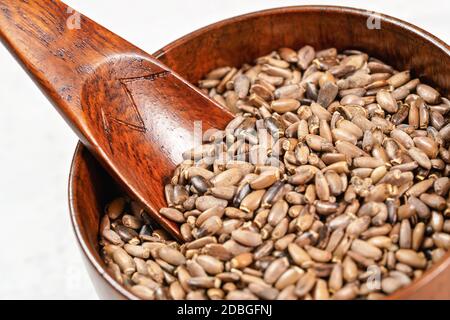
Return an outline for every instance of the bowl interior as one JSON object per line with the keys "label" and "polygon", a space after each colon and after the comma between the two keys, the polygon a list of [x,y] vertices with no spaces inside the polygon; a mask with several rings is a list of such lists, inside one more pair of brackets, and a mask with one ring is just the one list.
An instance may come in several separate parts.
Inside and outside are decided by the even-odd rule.
{"label": "bowl interior", "polygon": [[[211,69],[222,66],[239,66],[260,56],[282,47],[290,47],[296,49],[308,44],[318,49],[335,47],[339,50],[352,48],[361,50],[390,64],[399,70],[411,69],[414,76],[419,77],[422,81],[438,87],[443,95],[448,95],[450,88],[450,51],[447,45],[424,31],[393,18],[360,10],[336,7],[311,6],[307,7],[293,7],[270,10],[242,16],[220,22],[185,36],[155,53],[156,57],[194,84]],[[104,264],[98,253],[98,238],[99,218],[107,201],[121,192],[116,185],[84,147],[79,145],[75,154],[70,176],[70,205],[75,230],[92,272],[92,276],[108,297],[108,290],[121,297],[134,298],[103,271]],[[446,259],[428,271],[426,276],[399,293],[396,297],[420,297],[420,289],[432,282],[442,283],[442,276],[446,274],[447,284],[450,279],[450,272],[445,273],[450,263],[448,254]],[[380,28],[371,29],[374,19],[380,19]],[[434,294],[439,296],[439,292],[427,292],[426,298]]]}

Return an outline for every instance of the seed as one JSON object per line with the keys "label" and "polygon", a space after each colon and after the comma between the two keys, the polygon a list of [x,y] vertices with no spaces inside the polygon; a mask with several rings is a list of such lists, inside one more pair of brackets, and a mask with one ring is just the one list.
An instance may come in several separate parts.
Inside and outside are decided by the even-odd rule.
{"label": "seed", "polygon": [[311,258],[307,252],[295,243],[292,243],[288,245],[288,251],[290,255],[293,260],[298,266],[302,267],[306,265],[312,261]]}
{"label": "seed", "polygon": [[434,182],[434,189],[436,193],[440,196],[445,197],[443,196],[447,195],[450,189],[450,178],[446,177],[441,177]]}
{"label": "seed", "polygon": [[242,201],[240,205],[240,209],[246,212],[252,212],[254,211],[260,206],[261,202],[263,196],[266,191],[264,190],[259,190],[252,192],[245,197]]}
{"label": "seed", "polygon": [[242,99],[246,97],[248,93],[250,86],[250,79],[245,75],[238,75],[234,80],[234,89],[236,92],[239,98]]}
{"label": "seed", "polygon": [[383,252],[380,249],[366,241],[356,239],[352,242],[351,249],[351,250],[362,255],[367,258],[371,259],[378,260],[382,257]]}
{"label": "seed", "polygon": [[185,257],[178,251],[174,249],[167,246],[164,246],[158,250],[158,254],[161,259],[170,264],[176,266],[184,264],[186,261]]}
{"label": "seed", "polygon": [[239,229],[234,231],[233,231],[231,235],[233,239],[243,245],[251,247],[255,247],[261,244],[262,242],[262,238],[260,234],[250,231]]}
{"label": "seed", "polygon": [[141,285],[136,285],[131,287],[130,291],[134,294],[140,298],[144,300],[154,300],[155,298],[155,296],[154,291],[145,286]]}
{"label": "seed", "polygon": [[136,265],[134,261],[130,255],[124,250],[121,248],[116,248],[113,253],[113,258],[114,262],[118,265],[124,274],[129,275],[133,274],[134,273],[136,269]]}
{"label": "seed", "polygon": [[420,196],[420,200],[424,202],[428,206],[437,210],[444,210],[447,206],[446,202],[444,198],[436,194],[431,194],[425,193]]}
{"label": "seed", "polygon": [[196,260],[203,268],[206,272],[212,275],[215,275],[219,273],[223,272],[224,268],[223,263],[219,260],[211,256],[205,255],[199,255]]}
{"label": "seed", "polygon": [[160,214],[167,218],[171,220],[179,223],[183,223],[185,222],[185,218],[183,214],[178,210],[174,208],[161,208],[160,210]]}
{"label": "seed", "polygon": [[376,100],[379,105],[385,110],[390,113],[396,113],[398,109],[396,101],[393,97],[392,94],[385,90],[379,90],[376,96]]}
{"label": "seed", "polygon": [[108,215],[110,219],[117,219],[123,212],[126,202],[126,200],[124,198],[120,197],[112,201],[106,208],[106,212]]}
{"label": "seed", "polygon": [[314,272],[312,271],[308,271],[301,276],[296,285],[295,290],[295,294],[299,297],[303,297],[309,293],[312,289],[314,286],[316,282],[316,276]]}
{"label": "seed", "polygon": [[323,250],[321,250],[311,246],[305,246],[305,248],[309,256],[314,260],[318,262],[323,262],[323,263],[327,262],[331,260],[332,256],[331,252]]}
{"label": "seed", "polygon": [[110,229],[106,229],[102,231],[102,236],[111,243],[115,245],[123,245],[123,242],[121,237],[114,231]]}
{"label": "seed", "polygon": [[328,201],[330,197],[330,192],[329,188],[328,183],[324,175],[321,171],[317,171],[315,177],[315,182],[316,192],[319,199],[324,201]]}
{"label": "seed", "polygon": [[393,277],[386,277],[388,278],[384,278],[381,283],[381,287],[384,292],[389,294],[392,293],[402,287],[402,284],[400,280]]}
{"label": "seed", "polygon": [[410,72],[408,69],[407,71],[399,72],[390,77],[387,81],[388,84],[396,88],[397,88],[403,85],[409,81],[410,79]]}
{"label": "seed", "polygon": [[414,160],[421,166],[426,169],[431,169],[432,165],[430,160],[426,153],[419,149],[414,147],[411,147],[408,151],[409,156]]}
{"label": "seed", "polygon": [[412,267],[421,269],[425,268],[426,264],[426,260],[425,256],[421,255],[414,251],[409,249],[399,249],[395,254],[396,259],[401,262]]}
{"label": "seed", "polygon": [[399,237],[399,242],[400,248],[405,249],[410,249],[412,244],[412,235],[411,226],[409,222],[409,220],[405,219],[401,222]]}
{"label": "seed", "polygon": [[419,84],[416,89],[419,96],[421,96],[425,101],[426,102],[430,104],[436,104],[440,102],[440,95],[438,91],[431,87],[425,84]]}
{"label": "seed", "polygon": [[354,284],[348,284],[342,288],[334,294],[333,299],[336,300],[349,300],[353,299],[357,296],[358,292],[358,289],[356,285]]}
{"label": "seed", "polygon": [[441,248],[447,250],[450,248],[450,235],[447,233],[439,232],[437,232],[433,234],[432,238],[435,244],[438,248]]}
{"label": "seed", "polygon": [[306,70],[310,63],[311,63],[315,56],[315,52],[314,48],[308,45],[301,48],[298,52],[298,65],[301,69]]}
{"label": "seed", "polygon": [[207,276],[205,277],[193,277],[187,280],[188,285],[192,288],[205,288],[207,289],[212,288],[216,288],[220,286],[220,280],[213,277],[209,277]]}
{"label": "seed", "polygon": [[196,199],[195,204],[196,208],[201,211],[205,211],[211,208],[216,207],[226,207],[228,203],[226,200],[216,198],[212,196],[204,195],[206,196],[201,196]]}
{"label": "seed", "polygon": [[128,244],[125,244],[124,247],[125,251],[131,256],[143,259],[148,259],[150,255],[150,250],[147,248],[141,246]]}
{"label": "seed", "polygon": [[289,262],[288,262],[287,258],[283,257],[285,258],[280,258],[274,261],[269,265],[264,274],[264,281],[269,284],[274,284],[282,274],[286,271],[289,266]]}
{"label": "seed", "polygon": [[412,234],[412,248],[414,251],[418,251],[422,244],[424,239],[426,227],[424,223],[423,222],[419,222],[414,228]]}
{"label": "seed", "polygon": [[258,297],[265,300],[273,300],[278,296],[279,292],[278,290],[270,286],[265,284],[255,283],[250,283],[248,287],[250,291]]}

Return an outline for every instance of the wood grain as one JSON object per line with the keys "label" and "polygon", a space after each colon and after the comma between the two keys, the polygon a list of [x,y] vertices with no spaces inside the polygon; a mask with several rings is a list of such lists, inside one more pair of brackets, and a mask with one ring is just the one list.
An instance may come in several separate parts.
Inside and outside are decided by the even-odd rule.
{"label": "wood grain", "polygon": [[148,211],[160,224],[175,236],[179,237],[178,226],[159,215],[159,209],[165,205],[162,183],[171,177],[174,166],[182,160],[181,153],[193,146],[194,121],[202,121],[203,131],[212,127],[224,128],[232,116],[163,64],[141,50],[84,16],[80,15],[80,28],[71,29],[67,22],[73,13],[65,4],[56,0],[36,0],[32,1],[0,0],[0,37],[14,55],[77,134],[83,143],[122,186],[129,195],[143,203]]}

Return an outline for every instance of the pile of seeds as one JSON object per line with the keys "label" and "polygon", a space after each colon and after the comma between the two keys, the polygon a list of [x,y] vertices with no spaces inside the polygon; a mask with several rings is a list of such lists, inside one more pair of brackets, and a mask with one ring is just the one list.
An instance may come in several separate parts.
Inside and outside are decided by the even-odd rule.
{"label": "pile of seeds", "polygon": [[111,274],[135,295],[146,299],[377,299],[390,294],[421,276],[431,265],[443,257],[450,246],[450,149],[449,101],[433,88],[411,77],[410,71],[400,71],[362,52],[351,49],[340,54],[333,48],[316,52],[312,47],[306,46],[297,51],[285,48],[257,59],[255,65],[244,65],[241,69],[225,67],[211,71],[198,86],[213,99],[237,115],[224,130],[211,130],[203,135],[203,144],[183,154],[184,160],[176,169],[170,184],[165,186],[168,207],[160,210],[161,214],[179,224],[185,243],[180,245],[154,224],[138,204],[124,198],[116,199],[108,206],[100,227],[102,251]]}

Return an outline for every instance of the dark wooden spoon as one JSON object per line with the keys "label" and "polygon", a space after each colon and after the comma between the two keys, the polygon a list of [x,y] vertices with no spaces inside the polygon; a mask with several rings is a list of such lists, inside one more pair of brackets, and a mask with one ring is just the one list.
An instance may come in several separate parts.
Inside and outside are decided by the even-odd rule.
{"label": "dark wooden spoon", "polygon": [[193,135],[195,121],[202,121],[203,131],[213,127],[223,128],[233,116],[167,67],[163,65],[148,54],[84,16],[78,15],[65,4],[57,0],[0,0],[0,38],[44,92],[77,134],[79,138],[132,197],[141,202],[157,221],[169,232],[180,239],[179,226],[159,215],[159,209],[165,205],[163,186],[172,173],[171,168],[182,160],[181,153],[194,146]]}

